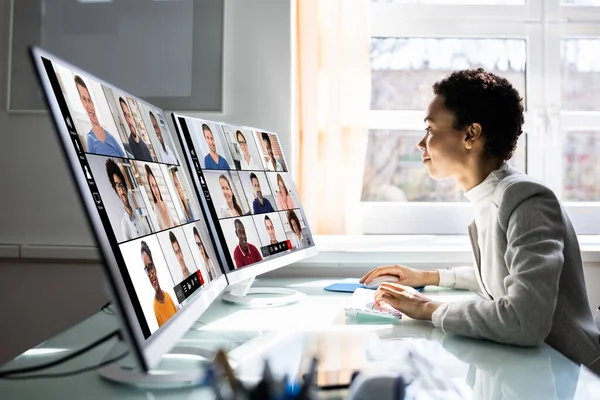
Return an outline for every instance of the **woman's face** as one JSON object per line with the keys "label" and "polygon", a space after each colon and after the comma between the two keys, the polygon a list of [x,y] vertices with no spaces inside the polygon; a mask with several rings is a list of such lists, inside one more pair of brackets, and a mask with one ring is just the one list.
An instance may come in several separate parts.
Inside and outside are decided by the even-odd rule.
{"label": "woman's face", "polygon": [[437,94],[428,106],[427,115],[425,120],[427,124],[425,135],[417,145],[422,152],[422,160],[431,177],[436,180],[442,180],[460,174],[465,167],[468,151],[466,137],[466,131],[460,131],[453,128],[454,118],[454,114],[446,108],[444,97]]}
{"label": "woman's face", "polygon": [[152,193],[153,193],[157,201],[160,201],[161,195],[160,196],[160,191],[157,183],[153,175],[148,175],[148,181],[150,185]]}
{"label": "woman's face", "polygon": [[174,185],[178,194],[179,198],[183,201],[185,200],[184,198],[184,194],[179,180],[176,174],[174,173],[172,174]]}
{"label": "woman's face", "polygon": [[287,195],[287,189],[286,191],[284,183],[282,179],[278,179],[278,185],[280,193]]}
{"label": "woman's face", "polygon": [[228,181],[222,178],[220,180],[220,184],[222,192],[227,203],[230,204],[232,201],[233,194],[229,185]]}
{"label": "woman's face", "polygon": [[243,135],[237,135],[237,140],[240,146],[240,148],[243,154],[247,157],[248,155],[248,145],[244,137],[241,136]]}
{"label": "woman's face", "polygon": [[295,219],[291,219],[290,223],[291,225],[291,227],[294,233],[299,236],[300,234],[300,230]]}

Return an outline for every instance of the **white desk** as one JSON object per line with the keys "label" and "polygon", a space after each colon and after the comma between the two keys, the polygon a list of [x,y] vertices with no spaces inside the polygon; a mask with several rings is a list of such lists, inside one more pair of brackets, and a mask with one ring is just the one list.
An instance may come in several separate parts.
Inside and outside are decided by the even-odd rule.
{"label": "white desk", "polygon": [[[250,355],[263,355],[269,358],[275,371],[295,376],[306,369],[306,363],[314,354],[319,358],[321,370],[360,369],[372,363],[397,359],[408,349],[425,356],[432,361],[441,376],[453,383],[465,398],[482,399],[526,398],[531,399],[587,399],[600,398],[600,379],[589,371],[576,365],[547,345],[536,348],[521,348],[496,344],[491,342],[448,336],[428,322],[405,319],[401,322],[390,323],[384,320],[345,318],[343,308],[350,294],[326,292],[322,288],[335,280],[295,279],[262,279],[255,282],[256,286],[285,286],[306,293],[307,297],[301,302],[290,306],[250,310],[218,301],[200,318],[200,322],[185,336],[184,341],[202,342],[217,347],[222,343],[243,342],[250,337],[255,337],[251,341],[235,350],[247,360],[240,366],[239,373],[250,376],[261,366],[260,357],[252,359]],[[181,399],[213,398],[206,389],[155,390],[151,391],[122,386],[105,381],[94,371],[63,379],[22,381],[0,381],[0,399],[41,398],[48,399],[83,398]],[[76,326],[45,342],[2,367],[13,368],[47,361],[61,354],[31,355],[51,349],[76,349],[115,329],[118,324],[114,316],[99,312]],[[111,345],[106,344],[67,364],[53,369],[52,372],[65,371],[101,362]],[[460,300],[474,295],[468,292],[426,289],[425,293],[432,298],[444,301]]]}

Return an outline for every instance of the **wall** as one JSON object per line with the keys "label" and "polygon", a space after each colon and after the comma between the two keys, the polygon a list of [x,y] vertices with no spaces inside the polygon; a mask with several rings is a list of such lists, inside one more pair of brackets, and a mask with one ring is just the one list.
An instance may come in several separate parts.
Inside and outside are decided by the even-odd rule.
{"label": "wall", "polygon": [[[7,114],[6,108],[9,20],[10,2],[0,0],[0,258],[23,255],[41,257],[90,258],[94,243],[60,149],[48,114]],[[197,115],[227,122],[251,125],[279,133],[284,151],[290,155],[291,113],[292,107],[290,2],[278,0],[227,0],[225,15],[225,53],[224,114],[202,113]],[[101,267],[98,263],[78,264],[43,263],[20,261],[0,261],[0,288],[6,301],[0,303],[0,315],[4,316],[0,335],[0,363],[76,323],[100,308],[106,300]],[[25,283],[29,286],[23,298]],[[69,245],[67,249],[53,245]]]}

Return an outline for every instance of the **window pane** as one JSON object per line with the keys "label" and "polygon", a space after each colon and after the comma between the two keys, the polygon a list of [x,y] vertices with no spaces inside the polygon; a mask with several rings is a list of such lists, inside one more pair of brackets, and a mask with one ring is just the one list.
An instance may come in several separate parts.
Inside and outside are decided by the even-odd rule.
{"label": "window pane", "polygon": [[455,70],[482,67],[488,71],[508,79],[525,99],[525,90],[526,42],[522,39],[464,39],[442,38],[372,38],[371,44],[372,91],[371,110],[425,110],[432,96],[432,85]]}
{"label": "window pane", "polygon": [[[371,0],[371,2],[376,3],[400,3],[423,4],[448,4],[452,5],[461,4],[486,5],[521,5],[525,4],[525,0]],[[592,1],[594,0],[587,0]]]}
{"label": "window pane", "polygon": [[[426,167],[422,164],[420,151],[417,146],[424,132],[395,130],[370,130],[369,134],[363,183],[362,201],[399,202],[462,202],[467,201],[454,179],[436,181],[429,177]],[[526,163],[525,156],[525,138],[522,134],[515,154],[509,163],[524,171]]]}
{"label": "window pane", "polygon": [[584,6],[600,6],[600,0],[561,0],[561,5],[565,5]]}
{"label": "window pane", "polygon": [[600,201],[600,175],[597,168],[600,164],[600,132],[568,132],[564,144],[564,186],[563,199],[566,201]]}
{"label": "window pane", "polygon": [[588,39],[570,39],[562,41],[561,51],[562,59],[562,109],[566,110],[585,111],[600,111],[600,63],[597,58],[600,53],[600,40]]}

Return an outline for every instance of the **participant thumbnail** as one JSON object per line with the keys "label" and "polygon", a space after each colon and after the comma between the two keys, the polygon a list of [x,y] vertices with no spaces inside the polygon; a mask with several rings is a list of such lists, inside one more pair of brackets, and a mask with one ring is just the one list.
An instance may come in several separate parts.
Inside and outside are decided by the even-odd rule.
{"label": "participant thumbnail", "polygon": [[248,170],[261,171],[265,168],[260,160],[261,157],[258,151],[254,136],[249,129],[223,124],[222,127],[227,141],[229,145],[230,151],[237,170]]}
{"label": "participant thumbnail", "polygon": [[263,246],[273,245],[288,240],[279,212],[273,212],[273,213],[254,215],[253,217],[256,229],[257,229],[261,244]]}
{"label": "participant thumbnail", "polygon": [[205,170],[204,175],[211,197],[219,218],[237,217],[250,214],[250,209],[246,199],[238,173],[234,171],[215,171]]}
{"label": "participant thumbnail", "polygon": [[193,256],[196,260],[196,264],[203,275],[207,277],[208,283],[222,275],[222,273],[216,253],[211,241],[209,234],[204,222],[200,220],[192,224],[187,224],[182,227],[184,232]]}
{"label": "participant thumbnail", "polygon": [[293,249],[300,249],[313,246],[311,234],[307,228],[302,214],[300,209],[296,209],[294,210],[288,210],[280,213],[286,233],[287,238],[291,241]]}
{"label": "participant thumbnail", "polygon": [[277,208],[280,210],[284,210],[296,208],[299,203],[297,194],[293,182],[290,181],[288,173],[275,173],[269,172],[267,175],[271,188],[275,191],[274,195],[276,198]]}
{"label": "participant thumbnail", "polygon": [[179,164],[175,146],[166,120],[161,110],[150,106],[142,102],[138,102],[140,108],[143,121],[147,128],[150,141],[154,150],[155,150],[158,161],[163,163],[177,165]]}
{"label": "participant thumbnail", "polygon": [[148,235],[155,230],[151,222],[148,206],[147,198],[143,189],[135,178],[135,174],[128,159],[112,158],[101,156],[89,155],[88,160],[89,165],[103,202],[117,241],[119,243]]}
{"label": "participant thumbnail", "polygon": [[277,135],[271,133],[256,131],[256,138],[263,156],[263,165],[267,171],[283,172],[287,172],[287,169],[284,158]]}
{"label": "participant thumbnail", "polygon": [[177,311],[180,307],[177,303],[177,298],[173,289],[175,285],[172,279],[158,241],[154,234],[141,239],[137,239],[120,245],[120,249],[137,296],[150,331],[152,333],[169,320]]}
{"label": "participant thumbnail", "polygon": [[226,170],[233,169],[234,163],[228,148],[227,142],[224,137],[221,125],[213,122],[195,119],[186,120],[191,137],[203,169],[215,169]]}
{"label": "participant thumbnail", "polygon": [[133,97],[129,96],[122,92],[104,86],[103,88],[111,110],[114,121],[127,138],[126,151],[135,159],[140,161],[157,162],[158,160],[153,147],[151,143],[145,126],[142,119],[138,103]]}
{"label": "participant thumbnail", "polygon": [[[169,230],[161,232],[156,235],[160,244],[169,270],[173,281],[177,285],[197,272],[195,261],[190,250],[188,242],[181,227]],[[199,284],[203,284],[204,279],[201,279]]]}
{"label": "participant thumbnail", "polygon": [[251,208],[253,214],[258,214],[272,212],[276,211],[275,207],[275,199],[272,194],[271,189],[266,176],[264,172],[256,171],[248,172],[242,171],[238,173],[248,202]]}
{"label": "participant thumbnail", "polygon": [[234,262],[236,269],[262,261],[262,256],[259,248],[261,247],[259,237],[254,224],[253,217],[249,217],[233,218],[221,220],[220,223],[228,248]]}
{"label": "participant thumbnail", "polygon": [[94,80],[83,75],[75,73],[71,70],[53,62],[54,69],[61,88],[74,125],[67,128],[75,130],[84,152],[101,155],[126,158],[124,142],[126,142],[126,137],[120,135],[114,122],[101,84]]}
{"label": "participant thumbnail", "polygon": [[174,203],[167,188],[166,182],[159,164],[146,163],[137,161],[132,161],[132,166],[140,184],[145,190],[148,198],[151,211],[150,215],[154,225],[158,227],[157,231],[172,228],[181,224],[174,207]]}
{"label": "participant thumbnail", "polygon": [[173,165],[161,165],[161,166],[168,190],[174,202],[175,209],[179,218],[182,223],[188,222],[192,222],[200,217],[200,210],[195,197],[189,186],[189,182],[182,170]]}

